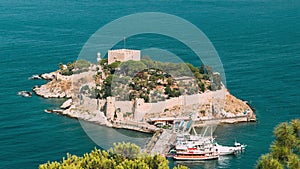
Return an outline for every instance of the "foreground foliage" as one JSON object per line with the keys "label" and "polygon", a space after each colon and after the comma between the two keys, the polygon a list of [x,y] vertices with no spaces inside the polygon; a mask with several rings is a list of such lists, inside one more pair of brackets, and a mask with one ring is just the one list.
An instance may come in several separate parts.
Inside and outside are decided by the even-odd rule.
{"label": "foreground foliage", "polygon": [[[63,158],[60,162],[54,161],[56,162],[48,162],[39,166],[39,169],[97,169],[95,168],[102,169],[169,169],[168,165],[168,161],[163,157],[159,155],[149,156],[151,155],[141,153],[140,147],[134,144],[128,143],[119,143],[114,145],[114,147],[107,151],[96,149],[93,150],[89,153],[84,154],[82,158],[74,155],[67,154],[67,158]],[[178,166],[173,169],[187,169],[187,167],[183,166]]]}
{"label": "foreground foliage", "polygon": [[300,162],[299,158],[300,154],[300,119],[294,119],[289,123],[285,122],[280,124],[274,129],[274,133],[276,137],[276,139],[272,144],[270,149],[270,153],[261,156],[257,164],[256,168],[259,169],[281,169],[285,168],[292,169],[300,169]]}

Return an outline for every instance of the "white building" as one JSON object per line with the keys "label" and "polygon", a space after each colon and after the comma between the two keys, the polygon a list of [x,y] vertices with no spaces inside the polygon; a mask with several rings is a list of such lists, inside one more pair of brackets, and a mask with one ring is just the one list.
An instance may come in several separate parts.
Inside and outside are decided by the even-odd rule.
{"label": "white building", "polygon": [[109,50],[108,53],[108,64],[110,64],[116,61],[124,62],[129,60],[140,61],[140,50],[136,50],[122,49],[119,49],[115,50]]}
{"label": "white building", "polygon": [[97,54],[97,62],[99,63],[101,60],[101,53],[99,51]]}

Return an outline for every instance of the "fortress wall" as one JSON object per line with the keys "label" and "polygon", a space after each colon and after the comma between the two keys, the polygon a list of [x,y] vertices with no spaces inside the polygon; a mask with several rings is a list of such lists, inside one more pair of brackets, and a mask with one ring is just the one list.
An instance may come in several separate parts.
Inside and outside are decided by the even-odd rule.
{"label": "fortress wall", "polygon": [[122,61],[120,62],[124,61],[125,57],[125,53],[121,53],[109,50],[108,53],[108,64],[110,64],[116,61]]}
{"label": "fortress wall", "polygon": [[[115,101],[114,97],[110,97],[106,100],[108,101],[107,108],[107,118],[112,118],[113,120],[114,113],[119,107],[121,111],[120,113],[132,112],[133,111],[134,115],[134,119],[139,121],[143,120],[144,116],[148,113],[157,113],[162,112],[162,113],[167,109],[171,109],[175,107],[176,106],[183,106],[185,103],[187,106],[191,106],[196,104],[203,105],[211,104],[211,101],[213,97],[215,99],[215,103],[216,103],[220,102],[218,100],[222,98],[222,92],[217,93],[215,92],[207,92],[205,93],[192,95],[180,96],[175,98],[171,98],[165,101],[161,101],[156,103],[145,103],[143,99],[138,98],[136,101],[135,110],[134,107],[134,102],[130,101]],[[218,108],[217,104],[215,107]]]}
{"label": "fortress wall", "polygon": [[146,113],[152,113],[163,112],[166,107],[166,103],[164,102],[159,102],[155,103],[144,103],[144,105],[140,107],[139,111],[142,111]]}
{"label": "fortress wall", "polygon": [[152,113],[163,112],[164,111],[166,106],[166,102],[165,101],[161,101],[163,102],[151,103],[152,104],[151,109],[148,113]]}
{"label": "fortress wall", "polygon": [[170,109],[174,107],[175,106],[179,106],[183,104],[183,97],[181,96],[179,97],[171,98],[165,101],[165,107],[166,109]]}
{"label": "fortress wall", "polygon": [[115,105],[116,109],[120,108],[120,110],[122,113],[131,112],[133,111],[133,104],[135,104],[131,101],[115,101]]}
{"label": "fortress wall", "polygon": [[190,105],[198,104],[201,100],[201,94],[197,94],[193,95],[187,95],[182,98],[183,99],[183,103],[182,105],[186,104],[187,106]]}
{"label": "fortress wall", "polygon": [[140,51],[138,50],[130,50],[125,54],[124,61],[132,60],[136,61],[140,61]]}
{"label": "fortress wall", "polygon": [[106,102],[106,100],[104,99],[96,99],[88,97],[84,95],[81,95],[82,100],[80,101],[78,98],[78,102],[75,102],[76,106],[83,108],[89,112],[93,112],[98,111],[103,107]]}
{"label": "fortress wall", "polygon": [[209,104],[212,102],[210,102],[212,98],[212,92],[208,92],[200,94],[198,96],[198,103],[201,105]]}
{"label": "fortress wall", "polygon": [[106,114],[107,119],[113,119],[114,117],[114,113],[116,109],[115,108],[115,98],[113,97],[107,97],[107,101]]}
{"label": "fortress wall", "polygon": [[146,103],[145,104],[144,99],[139,98],[135,100],[137,101],[136,102],[134,115],[134,119],[138,121],[141,121],[146,113],[150,110],[152,106],[151,107],[151,103]]}

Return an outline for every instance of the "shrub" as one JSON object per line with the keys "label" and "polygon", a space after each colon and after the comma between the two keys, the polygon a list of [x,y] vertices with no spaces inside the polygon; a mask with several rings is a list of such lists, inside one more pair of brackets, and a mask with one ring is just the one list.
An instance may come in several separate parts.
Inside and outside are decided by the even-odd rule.
{"label": "shrub", "polygon": [[[140,147],[134,144],[130,143],[124,143],[119,143],[113,145],[115,146],[108,151],[102,151],[96,148],[89,153],[85,154],[81,157],[74,155],[67,154],[67,157],[62,159],[60,162],[55,161],[53,162],[48,162],[39,166],[39,169],[64,169],[71,168],[92,169],[96,168],[109,169],[129,169],[133,168],[142,169],[169,169],[168,162],[166,158],[159,155],[152,156],[147,154],[142,153]],[[181,166],[177,166],[179,167],[174,167],[174,169],[187,169],[187,167]]]}

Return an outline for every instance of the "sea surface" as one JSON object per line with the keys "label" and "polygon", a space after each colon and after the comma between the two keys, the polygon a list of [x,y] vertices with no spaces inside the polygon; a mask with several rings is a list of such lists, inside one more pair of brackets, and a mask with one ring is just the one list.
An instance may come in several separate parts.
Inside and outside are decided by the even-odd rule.
{"label": "sea surface", "polygon": [[[235,139],[248,145],[245,152],[237,156],[222,157],[220,160],[195,163],[186,163],[190,168],[197,169],[225,168],[230,169],[253,169],[260,155],[268,152],[270,143],[275,139],[271,131],[279,123],[300,117],[300,1],[296,0],[285,1],[277,0],[225,0],[215,1],[207,0],[183,1],[179,0],[141,1],[126,0],[96,1],[89,0],[79,1],[54,1],[46,0],[42,1],[32,0],[22,1],[12,0],[8,1],[0,0],[0,70],[1,74],[0,91],[0,169],[21,168],[26,169],[37,168],[39,164],[55,160],[59,160],[68,153],[79,155],[88,152],[95,147],[102,148],[108,147],[117,141],[129,141],[131,137],[139,137],[135,142],[142,147],[149,135],[123,130],[117,130],[101,126],[99,135],[103,140],[101,145],[95,144],[83,130],[78,120],[43,112],[48,108],[58,108],[63,101],[58,99],[45,99],[35,96],[31,98],[24,98],[17,95],[20,90],[31,90],[33,86],[44,84],[44,80],[27,80],[31,75],[57,70],[59,62],[66,63],[76,60],[81,48],[93,33],[106,24],[122,16],[142,12],[164,12],[184,18],[195,25],[204,32],[211,41],[218,52],[226,73],[227,87],[231,93],[239,98],[249,101],[255,108],[258,119],[258,123],[248,123],[219,126],[214,134],[220,144],[232,144]],[[135,37],[140,40],[137,44],[134,38],[128,40],[127,45],[132,48],[144,46],[159,47],[174,51],[185,61],[195,64],[199,64],[194,57],[187,55],[188,49],[168,42],[168,38],[153,36],[154,43],[148,35]],[[170,166],[178,164],[170,160]]]}

